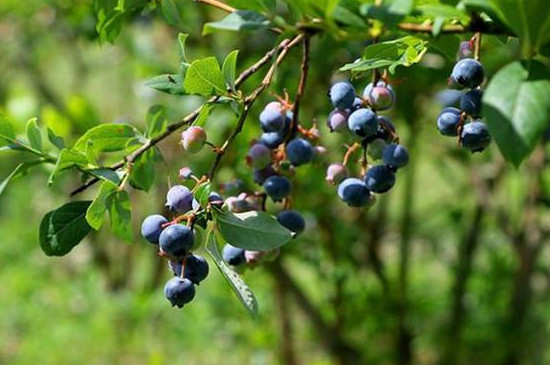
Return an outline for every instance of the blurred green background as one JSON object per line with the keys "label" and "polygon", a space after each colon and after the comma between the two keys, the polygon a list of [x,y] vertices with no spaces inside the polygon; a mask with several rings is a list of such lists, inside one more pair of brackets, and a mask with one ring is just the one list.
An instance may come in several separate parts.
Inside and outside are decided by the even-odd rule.
{"label": "blurred green background", "polygon": [[[549,166],[543,144],[519,170],[505,164],[495,146],[483,153],[472,155],[459,151],[454,140],[440,137],[434,123],[441,106],[435,95],[445,87],[460,37],[453,35],[441,36],[418,66],[399,69],[391,78],[398,95],[398,106],[389,114],[397,125],[401,140],[410,150],[412,163],[398,174],[397,187],[367,212],[348,208],[337,199],[335,189],[324,182],[326,164],[342,159],[344,139],[329,134],[323,123],[331,109],[325,94],[340,65],[359,57],[367,39],[341,43],[324,34],[312,40],[311,73],[302,104],[301,120],[308,127],[316,118],[329,152],[325,161],[300,168],[294,182],[294,207],[307,217],[307,232],[286,246],[278,265],[248,270],[243,276],[258,298],[261,315],[257,321],[250,319],[211,262],[211,275],[197,289],[196,299],[182,310],[170,307],[161,290],[171,274],[165,263],[138,234],[141,220],[150,213],[163,211],[164,193],[180,167],[190,165],[198,174],[206,173],[214,155],[206,150],[192,157],[183,153],[176,136],[160,144],[166,162],[158,165],[156,185],[149,193],[131,191],[135,242],[131,245],[116,240],[106,225],[63,258],[45,257],[38,244],[38,228],[42,215],[68,200],[69,192],[81,182],[67,173],[51,187],[46,186],[49,169],[42,166],[11,183],[0,199],[0,364],[258,364],[550,364],[549,338],[550,330],[550,274],[546,244],[550,230]],[[221,18],[222,12],[190,1],[177,1],[182,22],[172,28],[153,14],[134,14],[114,45],[97,43],[91,1],[0,1],[0,108],[16,122],[17,132],[23,132],[26,120],[36,115],[43,130],[47,125],[70,142],[97,123],[123,121],[142,128],[148,107],[163,103],[175,121],[201,102],[201,98],[168,96],[144,87],[144,81],[158,74],[177,71],[177,33],[189,33],[188,50],[192,58],[214,55],[220,60],[233,49],[240,49],[238,68],[242,70],[267,52],[278,39],[270,33],[200,35],[203,23]],[[271,97],[267,94],[257,103],[241,136],[225,159],[216,184],[234,178],[244,179],[252,189],[251,172],[243,161],[250,140],[260,135],[257,114]],[[484,37],[482,58],[488,77],[517,55],[517,43],[503,38]],[[299,77],[300,50],[295,50],[279,70],[270,91],[295,93]],[[236,121],[230,109],[217,109],[205,125],[211,141],[221,143]],[[24,158],[13,152],[1,152],[0,180],[7,176]],[[261,73],[246,83],[250,90],[262,77]],[[353,82],[360,89],[369,81],[365,78]],[[81,198],[93,198],[95,191],[90,188]]]}

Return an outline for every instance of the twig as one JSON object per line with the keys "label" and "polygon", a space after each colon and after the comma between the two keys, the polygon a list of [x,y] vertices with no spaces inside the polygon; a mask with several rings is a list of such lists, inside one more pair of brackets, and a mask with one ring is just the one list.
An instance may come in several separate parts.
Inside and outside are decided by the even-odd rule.
{"label": "twig", "polygon": [[210,5],[217,8],[227,12],[232,13],[236,11],[237,9],[230,6],[222,2],[215,0],[193,0],[193,1]]}
{"label": "twig", "polygon": [[480,57],[481,41],[481,33],[479,32],[477,32],[474,37],[475,37],[474,50],[474,58],[479,61]]}
{"label": "twig", "polygon": [[306,34],[303,39],[303,50],[301,66],[301,73],[297,92],[295,97],[293,109],[293,117],[291,123],[290,132],[287,137],[287,141],[294,133],[297,129],[299,124],[299,115],[300,101],[303,96],[306,84],[309,67],[310,40],[310,36]]}
{"label": "twig", "polygon": [[[502,28],[491,23],[488,23],[481,20],[477,20],[471,22],[468,26],[464,26],[457,24],[450,24],[445,26],[441,29],[440,33],[452,34],[461,33],[478,32],[488,34],[516,36],[507,29]],[[402,30],[410,32],[423,33],[432,33],[434,27],[430,24],[406,23],[401,23],[396,26]]]}

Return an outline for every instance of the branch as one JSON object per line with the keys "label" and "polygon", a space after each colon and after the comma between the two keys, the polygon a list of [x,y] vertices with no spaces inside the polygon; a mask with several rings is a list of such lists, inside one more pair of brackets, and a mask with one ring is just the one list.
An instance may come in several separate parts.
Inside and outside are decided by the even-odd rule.
{"label": "branch", "polygon": [[226,12],[231,13],[235,12],[237,9],[230,6],[226,4],[216,0],[193,0],[193,1],[210,5]]}
{"label": "branch", "polygon": [[[471,22],[468,26],[464,26],[457,24],[452,24],[444,26],[439,32],[449,34],[477,32],[487,34],[502,35],[517,36],[509,30],[498,26],[493,23],[485,22],[481,20],[477,20]],[[421,33],[432,33],[434,27],[430,24],[410,23],[401,23],[396,26],[402,30],[410,32]]]}

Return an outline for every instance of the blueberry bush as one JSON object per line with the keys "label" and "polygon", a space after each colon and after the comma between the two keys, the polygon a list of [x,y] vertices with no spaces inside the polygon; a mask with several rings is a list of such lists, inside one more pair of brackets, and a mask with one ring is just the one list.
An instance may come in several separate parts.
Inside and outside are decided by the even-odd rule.
{"label": "blueberry bush", "polygon": [[[550,321],[535,304],[537,297],[548,300],[548,271],[542,259],[548,236],[548,177],[546,151],[550,117],[550,14],[545,0],[295,0],[96,0],[73,4],[60,0],[47,5],[23,5],[11,0],[0,6],[0,40],[5,33],[5,65],[21,67],[41,105],[32,116],[20,111],[26,99],[12,96],[26,92],[8,72],[0,74],[0,152],[18,163],[0,181],[0,199],[7,199],[19,180],[42,179],[54,198],[38,198],[49,205],[40,219],[27,219],[27,225],[37,233],[39,246],[46,256],[70,256],[83,245],[90,246],[99,262],[112,266],[114,249],[96,245],[99,238],[133,244],[132,252],[146,250],[155,267],[151,288],[159,296],[164,284],[165,310],[188,310],[205,294],[215,266],[246,311],[258,322],[267,315],[248,281],[258,274],[272,278],[281,331],[279,364],[298,364],[297,345],[292,343],[293,320],[306,318],[331,364],[395,363],[400,364],[510,364],[547,363],[550,352],[535,348],[549,330],[535,324]],[[140,75],[120,88],[106,65],[92,72],[104,75],[96,89],[114,98],[101,111],[84,90],[90,66],[87,56],[99,64],[111,56]],[[56,59],[57,75],[70,63],[72,80],[60,78],[58,86],[39,61],[38,43],[49,26],[54,32],[47,41],[71,53],[71,61]],[[117,102],[133,92],[143,95],[141,100],[122,109]],[[504,258],[494,250],[499,240],[506,240],[514,253]],[[82,87],[67,100],[55,91]],[[453,259],[449,259],[439,240],[453,246]],[[426,268],[415,275],[410,266],[414,259]],[[284,309],[291,300],[303,318]],[[489,289],[483,291],[483,272],[490,272]],[[167,58],[155,46],[157,41],[166,45]],[[99,123],[103,115],[119,115],[110,122]],[[432,304],[445,297],[445,304],[423,305],[423,297]],[[414,245],[431,254],[415,255]],[[29,193],[27,204],[39,196]]]}

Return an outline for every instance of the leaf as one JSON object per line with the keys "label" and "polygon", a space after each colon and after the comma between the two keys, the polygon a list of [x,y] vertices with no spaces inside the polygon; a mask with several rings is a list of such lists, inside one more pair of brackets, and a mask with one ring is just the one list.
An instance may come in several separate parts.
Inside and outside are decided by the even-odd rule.
{"label": "leaf", "polygon": [[0,111],[0,146],[3,146],[8,144],[14,141],[15,139],[15,135],[11,121],[7,118],[7,116]]}
{"label": "leaf", "polygon": [[230,243],[231,245],[249,250],[265,251],[272,250],[281,246],[290,241],[292,237],[290,231],[281,226],[275,218],[265,212],[259,211],[252,211],[241,213],[223,212],[215,214],[215,220],[220,232],[226,241]]}
{"label": "leaf", "polygon": [[84,171],[104,181],[108,181],[116,185],[120,184],[121,178],[118,172],[108,168],[98,168],[94,169],[88,169]]}
{"label": "leaf", "polygon": [[236,92],[235,84],[236,74],[236,64],[237,58],[239,51],[235,50],[228,54],[223,63],[222,68],[222,72],[226,83],[230,88],[234,92]]}
{"label": "leaf", "polygon": [[149,1],[150,0],[118,0],[117,7],[116,5],[116,10],[123,12],[126,11],[138,10],[143,8]]}
{"label": "leaf", "polygon": [[129,140],[138,136],[139,135],[137,131],[133,126],[126,124],[113,123],[111,124],[103,124],[90,129],[82,136],[77,140],[73,148],[75,151],[86,152],[90,151],[95,152],[111,152],[120,151],[125,149]]}
{"label": "leaf", "polygon": [[[181,85],[188,69],[190,65],[190,63],[187,56],[186,49],[186,41],[188,37],[188,34],[182,33],[181,32],[178,36],[178,51],[180,62],[180,80],[179,84]],[[181,86],[181,90],[183,91],[183,86]]]}
{"label": "leaf", "polygon": [[162,75],[156,76],[146,81],[144,85],[153,89],[166,93],[174,95],[184,95],[185,93],[183,86],[183,79],[181,75],[173,74],[164,74]]}
{"label": "leaf", "polygon": [[48,128],[47,129],[48,134],[48,139],[52,145],[53,145],[59,149],[60,150],[64,149],[65,147],[65,143],[62,137],[58,136],[54,133],[52,129]]}
{"label": "leaf", "polygon": [[116,192],[107,196],[106,201],[106,205],[109,213],[111,229],[116,236],[129,243],[132,243],[133,239],[131,221],[131,203],[128,195],[126,191],[116,191]]}
{"label": "leaf", "polygon": [[193,124],[197,126],[203,126],[206,122],[211,112],[215,106],[217,104],[208,103],[207,104],[203,104],[203,106],[200,111],[199,114],[195,120]]}
{"label": "leaf", "polygon": [[36,160],[34,161],[20,163],[5,179],[0,182],[0,195],[3,193],[9,183],[15,178],[22,175],[26,174],[29,169],[40,164],[45,163],[45,161],[43,160]]}
{"label": "leaf", "polygon": [[135,160],[130,174],[129,181],[130,185],[135,188],[140,190],[149,191],[154,182],[155,174],[155,169],[154,165],[160,158],[159,152],[155,149],[149,149],[140,156]]}
{"label": "leaf", "polygon": [[422,57],[427,50],[427,42],[419,38],[412,36],[408,36],[394,40],[370,45],[364,49],[363,59],[347,64],[340,68],[341,71],[352,71],[357,72],[386,67],[393,73],[397,66],[409,66],[420,61]]}
{"label": "leaf", "polygon": [[548,126],[550,118],[550,70],[542,64],[532,60],[529,64],[514,62],[501,69],[491,80],[483,96],[483,111],[492,137],[496,142],[501,152],[507,160],[518,166],[532,151],[543,132]]}
{"label": "leaf", "polygon": [[238,10],[226,16],[223,20],[216,22],[212,22],[204,24],[203,35],[211,34],[219,30],[240,31],[266,29],[270,27],[270,20],[263,15],[254,11],[246,10]]}
{"label": "leaf", "polygon": [[51,173],[48,181],[48,185],[51,185],[58,174],[62,171],[76,166],[81,167],[85,167],[89,162],[85,154],[65,148],[61,151],[53,171]]}
{"label": "leaf", "polygon": [[226,88],[220,68],[220,67],[215,57],[209,57],[193,61],[193,62],[187,71],[183,86],[186,91],[191,94],[196,94],[204,96],[208,96],[212,95],[213,88],[217,94],[226,94]]}
{"label": "leaf", "polygon": [[360,28],[369,28],[363,18],[357,15],[352,11],[342,6],[337,6],[332,13],[332,17],[337,21],[343,24]]}
{"label": "leaf", "polygon": [[206,207],[208,203],[208,199],[211,192],[211,183],[209,182],[204,182],[195,189],[194,196],[195,198],[199,203],[202,207]]}
{"label": "leaf", "polygon": [[148,110],[146,119],[147,127],[146,135],[148,138],[152,138],[156,136],[164,131],[168,123],[168,119],[166,114],[166,110],[163,106],[159,105],[153,105]]}
{"label": "leaf", "polygon": [[96,26],[96,30],[98,33],[100,41],[103,42],[107,41],[113,43],[116,38],[120,33],[122,28],[123,18],[124,13],[117,10],[118,0],[94,0],[94,9],[97,19]]}
{"label": "leaf", "polygon": [[415,4],[415,0],[391,0],[390,3],[388,10],[390,13],[400,15],[407,15],[411,13],[414,8]]}
{"label": "leaf", "polygon": [[63,256],[72,250],[90,231],[91,227],[87,222],[85,217],[86,211],[91,203],[90,201],[76,201],[67,203],[59,208],[48,213],[43,218],[40,226],[39,237],[40,246],[47,256]]}
{"label": "leaf", "polygon": [[210,256],[221,273],[237,297],[253,318],[257,317],[258,313],[258,303],[253,293],[240,276],[227,265],[223,260],[220,252],[216,235],[210,230],[209,230],[206,237],[206,243],[205,247]]}
{"label": "leaf", "polygon": [[37,125],[37,118],[31,118],[27,123],[26,128],[26,132],[29,143],[31,147],[39,151],[43,151],[43,147],[42,138],[40,130]]}
{"label": "leaf", "polygon": [[174,26],[178,25],[181,21],[178,8],[173,0],[161,0],[159,10],[162,17],[168,24]]}
{"label": "leaf", "polygon": [[110,182],[106,181],[102,183],[97,195],[89,206],[86,212],[85,216],[86,220],[91,227],[96,230],[99,230],[103,222],[103,217],[107,210],[106,200],[108,196],[115,192],[116,192],[117,186]]}

